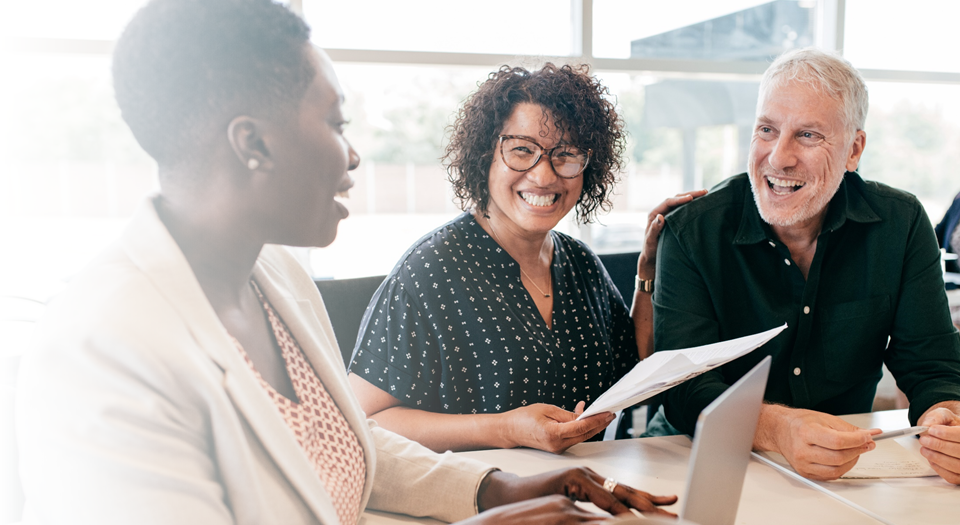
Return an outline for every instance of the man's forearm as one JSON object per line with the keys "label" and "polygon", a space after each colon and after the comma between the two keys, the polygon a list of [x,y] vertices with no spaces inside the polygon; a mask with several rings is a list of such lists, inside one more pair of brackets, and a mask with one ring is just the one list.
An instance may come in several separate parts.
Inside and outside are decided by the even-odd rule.
{"label": "man's forearm", "polygon": [[769,451],[780,452],[779,443],[777,437],[780,425],[785,421],[789,408],[782,405],[764,403],[762,406],[753,445],[754,449],[760,451]]}

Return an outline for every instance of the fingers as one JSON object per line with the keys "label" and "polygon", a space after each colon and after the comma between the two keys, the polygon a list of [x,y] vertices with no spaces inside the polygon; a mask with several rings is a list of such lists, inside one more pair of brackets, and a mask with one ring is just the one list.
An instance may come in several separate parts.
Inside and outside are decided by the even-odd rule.
{"label": "fingers", "polygon": [[578,417],[582,414],[585,408],[585,401],[581,401],[577,403],[577,404],[574,411],[574,414]]}
{"label": "fingers", "polygon": [[537,523],[602,523],[602,517],[579,507],[570,499],[561,495],[549,495],[505,505],[483,512],[464,522],[459,523],[474,525],[486,524],[505,525]]}
{"label": "fingers", "polygon": [[804,463],[802,467],[797,469],[798,473],[807,478],[820,481],[826,481],[838,479],[844,474],[849,471],[855,466],[859,459],[860,454],[855,454],[853,457],[842,463],[835,464],[831,461],[827,463]]}
{"label": "fingers", "polygon": [[657,214],[649,220],[645,234],[645,244],[648,250],[651,246],[656,249],[656,241],[663,228],[665,221],[662,214]]}
{"label": "fingers", "polygon": [[[587,439],[604,430],[616,416],[612,413],[607,412],[594,415],[580,420],[576,419],[577,415],[554,406],[545,404],[530,406],[539,408],[544,419],[532,422],[538,426],[536,433],[540,436],[535,442],[527,445],[556,454],[562,454],[566,449]],[[582,413],[583,407],[578,404],[579,413]]]}
{"label": "fingers", "polygon": [[580,420],[575,419],[583,410],[582,403],[577,406],[578,412],[569,412],[553,405],[541,404],[534,404],[507,412],[510,417],[510,442],[515,446],[525,446],[559,454],[571,446],[587,439],[602,431],[615,418],[614,414],[607,412],[591,416]]}
{"label": "fingers", "polygon": [[918,423],[918,425],[931,427],[939,425],[956,426],[960,426],[960,417],[947,408],[937,408],[926,413]]}
{"label": "fingers", "polygon": [[588,468],[582,468],[576,473],[582,476],[579,484],[571,483],[567,488],[574,493],[574,497],[581,499],[586,499],[598,507],[614,515],[629,513],[631,507],[646,514],[658,514],[671,516],[675,515],[657,506],[662,505],[670,505],[677,501],[677,496],[654,496],[621,483],[616,484],[612,493],[605,489],[603,485],[605,478]]}
{"label": "fingers", "polygon": [[645,234],[644,243],[638,262],[638,275],[642,278],[647,278],[651,279],[655,276],[656,260],[656,256],[658,249],[658,241],[666,220],[658,213],[648,224]]}
{"label": "fingers", "polygon": [[812,445],[802,445],[793,451],[791,463],[798,473],[808,478],[819,480],[830,480],[838,478],[855,466],[861,454],[877,446],[872,444],[850,449],[834,450]]}
{"label": "fingers", "polygon": [[939,425],[930,428],[927,433],[920,437],[921,453],[928,461],[933,469],[944,479],[953,484],[960,484],[960,427],[950,427]]}
{"label": "fingers", "polygon": [[872,431],[859,429],[846,431],[815,424],[803,428],[800,433],[802,440],[813,448],[816,456],[825,461],[821,461],[822,464],[837,466],[842,465],[860,454],[874,449],[876,445],[872,440]]}
{"label": "fingers", "polygon": [[928,461],[933,469],[945,480],[953,484],[960,485],[960,415],[953,409],[941,406],[928,411],[921,419],[919,424],[930,427],[928,431],[920,436],[921,453]]}
{"label": "fingers", "polygon": [[928,461],[932,469],[945,480],[956,485],[960,485],[960,461],[955,457],[949,456],[925,447],[921,447],[921,453]]}
{"label": "fingers", "polygon": [[615,414],[608,412],[598,414],[579,420],[558,424],[557,436],[565,439],[582,437],[582,439],[586,439],[604,429],[614,420]]}
{"label": "fingers", "polygon": [[835,416],[807,410],[793,409],[781,409],[772,417],[781,421],[771,425],[776,435],[777,451],[781,452],[797,472],[805,477],[820,480],[836,479],[854,467],[860,455],[877,447],[871,437],[876,430],[864,430],[843,421]]}
{"label": "fingers", "polygon": [[707,193],[707,189],[702,189],[678,194],[673,197],[665,199],[665,200],[652,210],[648,218],[648,223],[652,221],[657,215],[665,215],[677,207],[687,203]]}
{"label": "fingers", "polygon": [[561,408],[554,405],[542,404],[530,405],[530,409],[540,411],[542,415],[549,419],[562,423],[575,421],[578,416],[578,414],[574,412],[569,412]]}
{"label": "fingers", "polygon": [[[587,467],[564,469],[519,479],[511,493],[527,499],[536,495],[560,494],[570,501],[589,501],[601,509],[614,514],[630,513],[630,507],[646,514],[660,514],[670,516],[675,516],[657,506],[662,505],[670,505],[677,501],[677,496],[655,496],[619,483],[611,493],[603,487],[605,478]],[[554,498],[553,502],[557,504],[564,503]],[[527,521],[531,523],[540,523],[543,521]],[[597,515],[592,515],[590,519],[597,519]]]}
{"label": "fingers", "polygon": [[676,208],[691,201],[695,198],[705,194],[707,190],[698,190],[680,194],[674,197],[666,199],[650,212],[646,229],[644,245],[638,264],[638,274],[645,278],[651,278],[655,268],[656,253],[658,240],[665,223],[664,215]]}
{"label": "fingers", "polygon": [[[647,515],[656,514],[670,516],[677,516],[666,510],[658,507],[662,505],[671,505],[677,502],[678,499],[676,495],[668,496],[655,496],[645,492],[637,490],[625,485],[619,484],[614,491],[613,495],[624,504],[625,512],[629,511],[628,507],[636,509]],[[619,512],[610,512],[613,514],[619,514]]]}
{"label": "fingers", "polygon": [[873,443],[872,438],[873,433],[869,430],[840,431],[827,427],[808,427],[807,431],[803,433],[807,438],[807,443],[820,447],[829,451],[845,451],[858,449],[862,448],[866,445]]}

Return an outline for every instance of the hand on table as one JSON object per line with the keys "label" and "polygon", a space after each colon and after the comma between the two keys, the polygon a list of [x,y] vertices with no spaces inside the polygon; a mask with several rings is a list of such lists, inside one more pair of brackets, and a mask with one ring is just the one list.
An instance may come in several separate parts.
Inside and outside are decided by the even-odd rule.
{"label": "hand on table", "polygon": [[523,446],[560,454],[571,446],[588,439],[606,428],[614,419],[614,414],[609,412],[594,415],[579,421],[575,420],[583,411],[585,403],[581,401],[572,413],[555,406],[546,404],[535,404],[522,407],[503,413],[506,421],[503,427],[509,447]]}
{"label": "hand on table", "polygon": [[763,405],[754,448],[779,452],[784,456],[797,473],[807,478],[817,480],[835,480],[854,467],[861,454],[872,450],[877,446],[870,437],[881,432],[877,429],[865,430],[850,424],[835,416],[810,410],[796,409],[775,405]]}
{"label": "hand on table", "polygon": [[589,501],[601,509],[615,515],[629,513],[632,508],[649,515],[656,514],[670,516],[675,515],[657,507],[676,503],[677,496],[654,496],[622,484],[617,484],[612,493],[603,488],[604,478],[588,468],[569,468],[523,478],[499,471],[492,472],[484,481],[478,493],[478,504],[481,509],[492,509],[462,523],[478,524],[483,523],[510,524],[517,523],[598,523],[605,518],[576,506],[573,501]]}
{"label": "hand on table", "polygon": [[960,485],[960,415],[945,407],[939,407],[928,411],[919,420],[918,425],[930,427],[928,431],[920,436],[921,454],[927,459],[931,466],[942,478],[950,483]]}
{"label": "hand on table", "polygon": [[665,223],[664,215],[676,208],[690,202],[694,199],[706,194],[708,190],[704,189],[678,194],[674,197],[666,199],[650,212],[646,229],[644,245],[638,263],[638,274],[641,278],[654,279],[658,241],[659,237]]}

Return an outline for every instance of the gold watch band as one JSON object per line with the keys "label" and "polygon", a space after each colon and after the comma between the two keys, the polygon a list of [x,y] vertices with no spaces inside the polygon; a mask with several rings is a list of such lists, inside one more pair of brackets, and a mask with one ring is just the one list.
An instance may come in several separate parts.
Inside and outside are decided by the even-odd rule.
{"label": "gold watch band", "polygon": [[647,293],[652,293],[654,290],[654,280],[652,279],[648,280],[639,278],[639,275],[635,275],[635,290]]}

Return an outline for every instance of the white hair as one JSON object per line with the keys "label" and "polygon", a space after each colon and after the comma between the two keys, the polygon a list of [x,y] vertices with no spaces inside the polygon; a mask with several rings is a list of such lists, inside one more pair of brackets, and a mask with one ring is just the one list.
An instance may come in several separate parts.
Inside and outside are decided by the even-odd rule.
{"label": "white hair", "polygon": [[792,82],[799,82],[813,86],[822,94],[839,99],[845,115],[845,126],[851,134],[863,129],[868,109],[868,95],[865,83],[861,75],[848,61],[836,54],[811,47],[784,52],[768,68],[762,77],[758,102],[758,113],[762,102],[771,91]]}

